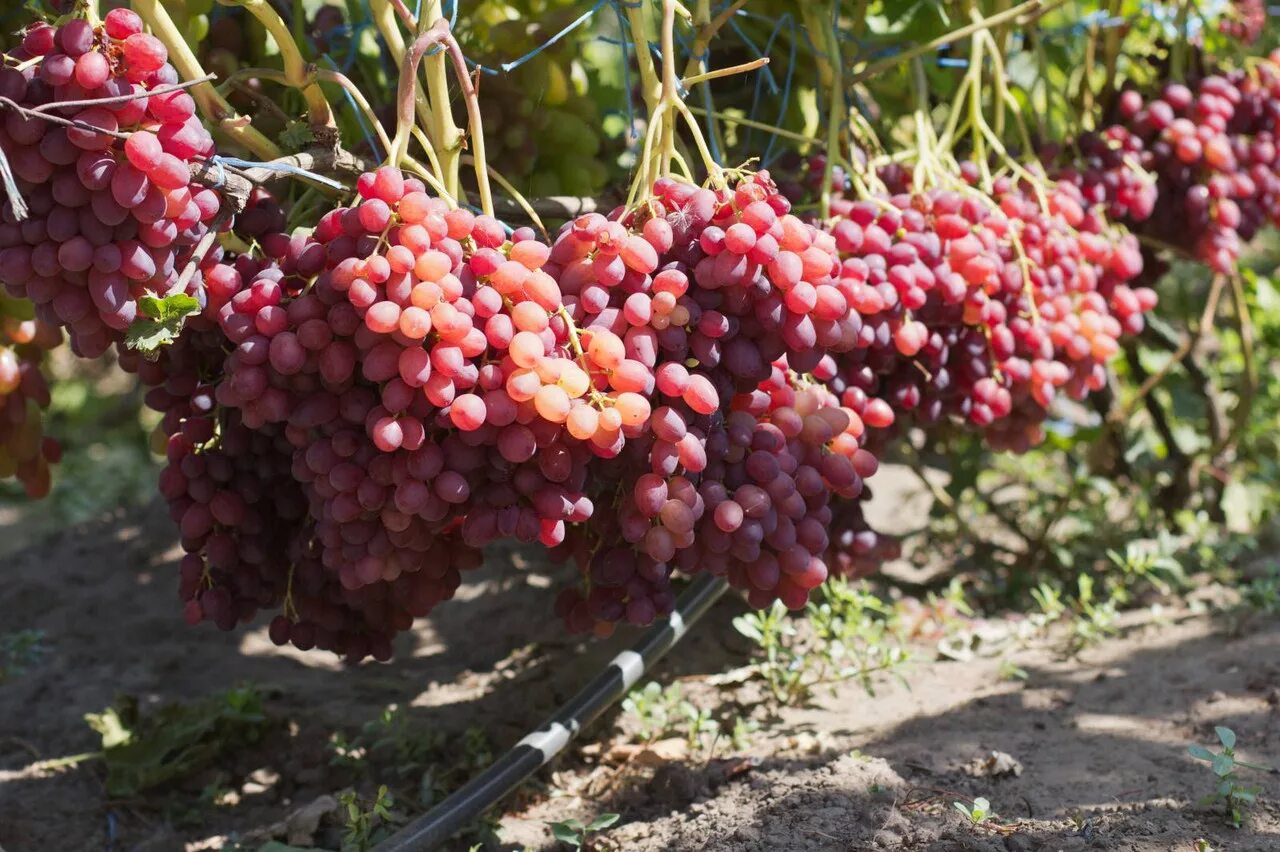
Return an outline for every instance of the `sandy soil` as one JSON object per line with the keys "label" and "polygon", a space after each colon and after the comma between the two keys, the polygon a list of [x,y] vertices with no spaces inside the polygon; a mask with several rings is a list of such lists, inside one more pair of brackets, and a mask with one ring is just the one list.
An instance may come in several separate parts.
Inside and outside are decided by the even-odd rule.
{"label": "sandy soil", "polygon": [[[1195,804],[1213,786],[1208,767],[1187,757],[1187,744],[1212,742],[1214,724],[1235,729],[1245,759],[1280,763],[1280,622],[1255,621],[1233,631],[1206,616],[1175,612],[1167,624],[1140,624],[1071,660],[1046,646],[1018,649],[1010,658],[1029,674],[1025,681],[1001,679],[996,659],[917,663],[908,673],[911,689],[886,680],[873,698],[851,683],[806,709],[787,710],[760,731],[745,755],[613,767],[601,756],[625,736],[612,718],[589,732],[583,743],[510,804],[501,825],[506,848],[554,849],[546,822],[615,811],[623,818],[603,835],[616,848],[630,850],[1032,850],[1036,849],[1191,850],[1201,837],[1220,850],[1280,850],[1280,778],[1258,776],[1264,791],[1244,831],[1229,829],[1219,812]],[[548,580],[524,569],[522,553],[499,552],[459,598],[405,639],[394,663],[341,672],[332,660],[275,649],[260,629],[227,635],[182,625],[172,580],[175,550],[165,514],[154,507],[101,520],[1,557],[0,631],[44,629],[48,651],[28,672],[0,686],[0,846],[6,852],[217,849],[227,838],[264,826],[354,780],[330,764],[326,742],[333,729],[354,730],[392,701],[408,706],[411,718],[451,735],[479,723],[498,749],[517,740],[634,634],[587,646],[571,642],[549,616],[553,594]],[[277,728],[260,747],[222,759],[217,767],[238,791],[237,803],[215,807],[200,801],[209,773],[134,800],[112,801],[104,793],[102,768],[93,760],[63,772],[33,768],[34,761],[93,750],[99,743],[82,718],[127,692],[146,705],[202,697],[246,681],[263,685]],[[740,605],[725,599],[654,678],[699,680],[742,664],[747,647],[728,625]],[[987,797],[998,816],[983,827],[966,826],[952,802]],[[983,762],[993,749],[1011,755],[1023,768],[1017,776],[991,777]],[[728,690],[725,700],[743,700],[749,692]]]}

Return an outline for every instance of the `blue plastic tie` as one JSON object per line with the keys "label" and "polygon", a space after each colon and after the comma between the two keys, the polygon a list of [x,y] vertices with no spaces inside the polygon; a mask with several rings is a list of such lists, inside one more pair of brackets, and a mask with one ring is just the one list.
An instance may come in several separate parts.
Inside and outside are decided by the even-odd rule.
{"label": "blue plastic tie", "polygon": [[635,134],[635,118],[630,75],[630,45],[628,37],[629,27],[623,12],[620,0],[616,0],[613,4],[619,27],[619,43],[621,47],[624,93],[624,99],[626,107],[626,136],[630,141],[629,148],[635,148],[640,141]]}
{"label": "blue plastic tie", "polygon": [[594,16],[607,0],[597,0],[594,6],[533,50],[511,62],[505,62],[500,65],[501,70],[508,73],[534,58],[553,45]]}
{"label": "blue plastic tie", "polygon": [[224,165],[244,169],[263,169],[285,173],[300,177],[340,191],[345,191],[348,187],[336,181],[290,164],[269,162],[265,163],[248,161],[237,158],[220,155],[216,155],[209,160],[220,166]]}

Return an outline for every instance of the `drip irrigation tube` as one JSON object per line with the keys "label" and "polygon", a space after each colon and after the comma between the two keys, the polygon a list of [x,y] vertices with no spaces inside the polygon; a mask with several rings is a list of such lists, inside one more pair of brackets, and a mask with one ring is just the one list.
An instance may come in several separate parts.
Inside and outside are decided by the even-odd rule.
{"label": "drip irrigation tube", "polygon": [[652,664],[678,643],[688,630],[726,590],[728,584],[720,577],[703,576],[697,579],[681,596],[672,615],[649,629],[631,649],[620,652],[605,669],[537,729],[526,736],[509,751],[482,773],[431,810],[376,847],[374,852],[424,852],[434,849],[512,791],[537,770],[550,761],[584,728],[633,687]]}

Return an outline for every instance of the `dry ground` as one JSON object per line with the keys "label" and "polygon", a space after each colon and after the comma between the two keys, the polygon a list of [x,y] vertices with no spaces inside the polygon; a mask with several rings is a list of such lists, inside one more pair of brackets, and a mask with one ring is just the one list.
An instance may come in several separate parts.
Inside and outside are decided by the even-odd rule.
{"label": "dry ground", "polygon": [[[1010,659],[1027,672],[1026,681],[1001,679],[996,659],[917,663],[909,672],[910,689],[886,680],[873,697],[849,683],[808,709],[787,710],[759,731],[746,755],[615,768],[601,758],[622,736],[610,720],[596,726],[572,753],[509,806],[501,827],[509,848],[553,849],[547,822],[616,811],[622,820],[603,836],[625,850],[1030,850],[1034,849],[1191,850],[1202,837],[1220,850],[1280,850],[1280,778],[1260,776],[1264,792],[1245,830],[1229,829],[1219,812],[1195,805],[1213,783],[1208,768],[1185,755],[1189,742],[1211,743],[1215,724],[1235,729],[1245,758],[1280,763],[1280,622],[1256,620],[1235,631],[1206,616],[1181,612],[1160,624],[1140,624],[1071,660],[1040,644],[1014,651]],[[510,567],[522,554],[500,552],[458,599],[404,639],[393,664],[342,671],[329,659],[274,648],[261,628],[233,634],[184,627],[175,597],[173,536],[163,512],[154,507],[113,516],[0,556],[0,633],[31,627],[45,631],[47,652],[27,673],[0,685],[0,846],[7,852],[210,849],[352,783],[350,772],[330,765],[326,742],[333,729],[354,729],[394,701],[407,706],[411,718],[451,735],[480,724],[498,749],[516,741],[634,634],[586,646],[569,641],[549,615],[554,595],[546,579]],[[222,759],[216,768],[236,792],[233,803],[214,806],[200,798],[210,772],[133,800],[109,800],[96,761],[55,773],[31,767],[34,761],[93,750],[99,743],[82,718],[127,692],[148,705],[200,697],[245,682],[263,685],[272,716],[287,721],[258,748]],[[695,692],[699,680],[742,664],[748,648],[728,624],[740,605],[725,599],[654,677],[686,679]],[[989,827],[966,826],[951,803],[978,796],[988,797],[998,817]],[[1023,768],[1018,776],[990,777],[981,762],[994,749],[1011,755]]]}

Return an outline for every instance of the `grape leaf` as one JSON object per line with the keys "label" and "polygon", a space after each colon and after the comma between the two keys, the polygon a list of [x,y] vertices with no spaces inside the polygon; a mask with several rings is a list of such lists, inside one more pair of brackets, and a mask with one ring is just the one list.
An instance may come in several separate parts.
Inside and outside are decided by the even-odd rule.
{"label": "grape leaf", "polygon": [[150,358],[155,358],[161,348],[174,342],[184,325],[186,318],[200,312],[199,302],[192,296],[180,293],[168,296],[162,299],[146,295],[139,299],[139,311],[142,315],[131,324],[126,336],[127,346]]}

